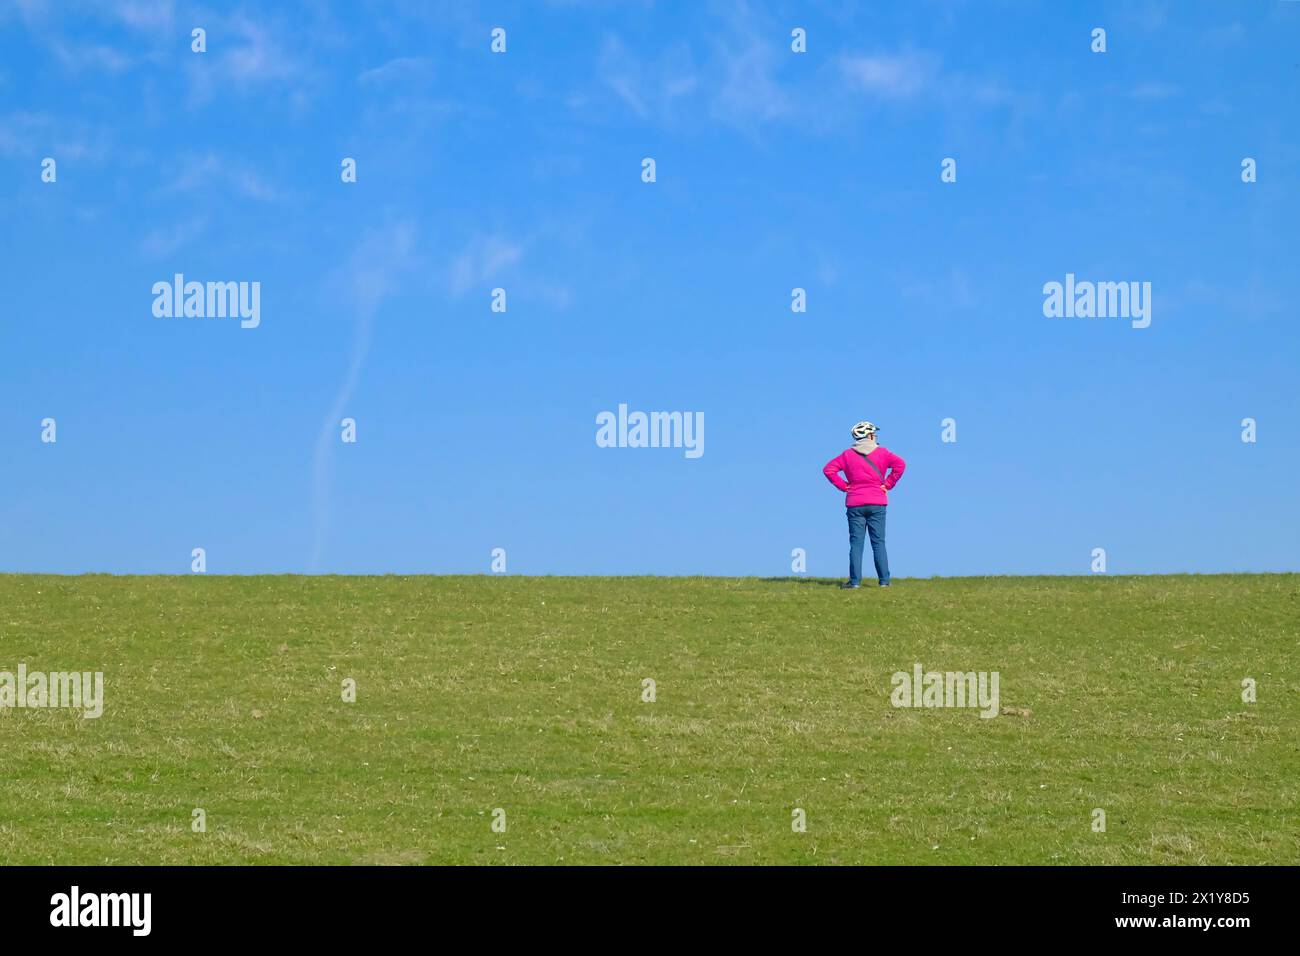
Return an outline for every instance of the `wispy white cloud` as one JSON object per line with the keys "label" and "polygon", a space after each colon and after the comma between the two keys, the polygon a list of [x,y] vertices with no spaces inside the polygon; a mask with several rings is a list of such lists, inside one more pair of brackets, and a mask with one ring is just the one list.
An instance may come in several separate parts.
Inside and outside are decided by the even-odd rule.
{"label": "wispy white cloud", "polygon": [[[174,12],[171,0],[64,0],[56,4],[43,0],[18,0],[7,4],[0,0],[0,23],[13,14],[26,26],[35,41],[48,49],[60,66],[73,75],[102,72],[117,76],[144,64],[159,62],[161,58],[157,43],[142,45],[138,37],[127,37],[116,45],[104,36],[120,26],[137,33],[151,33],[159,43],[171,42]],[[94,23],[96,39],[88,42],[83,36],[70,36],[69,27]]]}
{"label": "wispy white cloud", "polygon": [[105,72],[113,75],[122,74],[138,63],[135,57],[109,45],[101,43],[93,44],[72,44],[59,39],[52,39],[49,46],[60,64],[71,73],[92,72]]}
{"label": "wispy white cloud", "polygon": [[[824,62],[800,57],[789,48],[789,27],[760,7],[741,2],[718,6],[717,29],[706,33],[705,47],[682,40],[663,50],[647,53],[631,48],[616,34],[605,37],[595,63],[599,87],[639,119],[672,127],[683,122],[720,122],[749,132],[773,123],[795,123],[832,126],[853,122],[861,112],[854,102],[864,97],[883,102],[905,103],[927,97],[942,106],[1001,107],[1020,102],[1014,93],[979,77],[962,77],[959,94],[947,88],[938,55],[920,50],[888,50],[840,55]],[[598,99],[583,91],[569,96],[571,109],[590,109]]]}
{"label": "wispy white cloud", "polygon": [[82,120],[62,120],[44,113],[20,111],[0,117],[0,155],[39,157],[50,156],[58,160],[100,160],[110,153],[108,130],[92,126]]}
{"label": "wispy white cloud", "polygon": [[357,78],[360,85],[368,87],[381,87],[396,83],[404,84],[427,83],[433,79],[433,64],[431,60],[423,57],[398,57],[390,60],[379,66],[363,71]]}
{"label": "wispy white cloud", "polygon": [[521,260],[524,250],[524,245],[498,235],[481,235],[472,238],[466,248],[452,263],[449,279],[450,289],[453,295],[461,295],[476,285],[497,279]]}
{"label": "wispy white cloud", "polygon": [[259,174],[236,159],[224,157],[210,151],[202,154],[194,154],[184,158],[179,170],[162,188],[163,193],[186,193],[200,191],[225,190],[246,198],[267,202],[282,198],[282,193]]}
{"label": "wispy white cloud", "polygon": [[839,60],[840,71],[851,90],[886,100],[900,100],[912,98],[928,89],[937,75],[939,66],[938,58],[928,54],[907,52],[906,53],[845,56]]}
{"label": "wispy white cloud", "polygon": [[1150,32],[1162,30],[1168,24],[1170,8],[1166,0],[1131,0],[1119,7],[1118,22],[1125,27],[1131,26]]}
{"label": "wispy white cloud", "polygon": [[159,33],[171,32],[175,19],[174,3],[170,0],[116,0],[105,6],[116,18],[129,27],[143,31]]}
{"label": "wispy white cloud", "polygon": [[203,217],[186,220],[176,224],[154,228],[142,239],[141,250],[149,258],[162,258],[188,245],[197,239],[207,230],[207,220]]}
{"label": "wispy white cloud", "polygon": [[[782,34],[758,23],[747,4],[727,8],[716,34],[721,38],[699,53],[683,40],[649,55],[639,54],[615,34],[603,40],[597,62],[597,77],[602,86],[639,119],[671,125],[688,118],[708,119],[746,128],[796,113],[793,95],[776,80],[787,49],[771,38]],[[571,106],[589,106],[589,97],[576,94],[570,98]]]}
{"label": "wispy white cloud", "polygon": [[688,49],[681,45],[671,48],[654,60],[642,60],[615,35],[609,35],[603,40],[597,62],[597,75],[600,82],[641,119],[671,119],[675,103],[695,90],[699,81]]}
{"label": "wispy white cloud", "polygon": [[191,102],[201,105],[228,91],[243,95],[273,90],[286,94],[297,104],[304,103],[316,73],[302,54],[295,52],[301,45],[282,41],[281,37],[288,29],[271,20],[255,20],[241,14],[219,19],[204,18],[208,37],[208,52],[189,56],[187,63]]}
{"label": "wispy white cloud", "polygon": [[14,13],[30,27],[48,27],[52,20],[63,20],[74,14],[104,21],[120,23],[130,28],[145,31],[167,31],[173,26],[175,12],[175,0],[0,0],[0,23],[9,13]]}
{"label": "wispy white cloud", "polygon": [[777,70],[791,55],[788,48],[769,39],[771,35],[781,36],[777,30],[759,31],[745,8],[738,8],[725,33],[725,42],[719,42],[715,48],[713,65],[717,76],[710,85],[715,91],[710,106],[713,117],[738,125],[766,122],[787,116],[795,110],[791,90],[778,83]]}
{"label": "wispy white cloud", "polygon": [[0,23],[6,22],[12,15],[21,20],[26,26],[31,27],[41,25],[54,12],[51,0],[8,0],[8,2],[0,2]]}

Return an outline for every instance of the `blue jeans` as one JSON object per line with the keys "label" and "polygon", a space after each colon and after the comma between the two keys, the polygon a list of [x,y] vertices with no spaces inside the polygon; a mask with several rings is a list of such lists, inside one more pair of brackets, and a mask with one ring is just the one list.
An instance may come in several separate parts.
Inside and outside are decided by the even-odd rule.
{"label": "blue jeans", "polygon": [[888,584],[890,580],[885,538],[887,505],[864,505],[846,509],[850,538],[849,567],[849,583],[859,585],[861,578],[861,565],[865,538],[869,532],[877,577],[880,584]]}

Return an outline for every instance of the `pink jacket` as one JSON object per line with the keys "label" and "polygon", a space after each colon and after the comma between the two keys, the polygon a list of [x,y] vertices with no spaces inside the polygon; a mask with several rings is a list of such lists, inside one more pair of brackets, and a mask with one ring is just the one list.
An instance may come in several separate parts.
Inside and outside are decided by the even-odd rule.
{"label": "pink jacket", "polygon": [[[905,469],[905,461],[882,446],[878,446],[868,456],[879,472],[879,476],[864,459],[863,455],[851,448],[846,450],[825,465],[822,471],[827,479],[840,490],[846,492],[846,508],[864,505],[888,505],[888,498],[886,492],[897,484]],[[841,476],[841,472],[847,477],[847,481]]]}

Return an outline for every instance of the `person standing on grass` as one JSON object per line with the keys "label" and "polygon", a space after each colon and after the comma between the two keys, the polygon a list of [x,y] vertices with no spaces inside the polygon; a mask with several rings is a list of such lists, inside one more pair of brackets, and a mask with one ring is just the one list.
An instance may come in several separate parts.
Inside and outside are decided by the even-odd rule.
{"label": "person standing on grass", "polygon": [[846,492],[846,510],[850,538],[849,561],[849,580],[839,586],[846,589],[860,587],[862,556],[865,536],[869,533],[879,587],[889,587],[890,579],[885,538],[888,492],[897,484],[905,469],[904,460],[876,442],[877,425],[863,420],[852,427],[851,434],[855,441],[854,445],[827,463],[822,470],[826,478],[840,490]]}

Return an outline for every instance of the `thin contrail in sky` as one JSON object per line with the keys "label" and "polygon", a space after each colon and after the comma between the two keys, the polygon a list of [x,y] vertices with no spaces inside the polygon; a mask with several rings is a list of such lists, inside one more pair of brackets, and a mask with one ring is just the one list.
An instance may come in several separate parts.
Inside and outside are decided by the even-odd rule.
{"label": "thin contrail in sky", "polygon": [[312,472],[312,492],[314,541],[309,571],[318,571],[331,520],[330,491],[334,449],[339,442],[341,420],[357,386],[371,345],[374,323],[380,304],[394,291],[396,276],[411,255],[415,229],[410,223],[400,223],[393,226],[367,232],[357,244],[346,268],[340,277],[347,299],[355,305],[358,318],[346,374],[324,420],[315,445]]}

